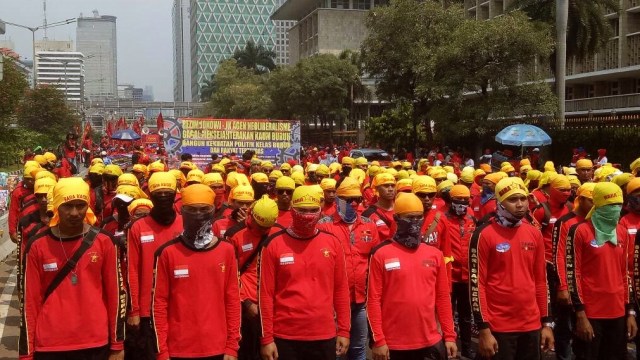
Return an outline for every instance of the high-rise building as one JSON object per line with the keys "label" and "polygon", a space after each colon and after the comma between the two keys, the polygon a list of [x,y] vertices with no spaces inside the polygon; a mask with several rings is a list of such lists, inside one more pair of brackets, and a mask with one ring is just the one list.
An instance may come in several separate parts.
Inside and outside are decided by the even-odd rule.
{"label": "high-rise building", "polygon": [[[640,101],[640,1],[636,0],[620,1],[620,11],[605,14],[613,31],[613,35],[606,46],[597,54],[580,60],[573,58],[567,58],[566,77],[566,118],[596,115],[619,116],[632,113],[639,114],[638,105]],[[464,0],[466,14],[471,18],[484,21],[505,14],[513,4],[513,0]],[[544,69],[542,76],[548,77],[548,81],[553,82],[553,75],[549,69]]]}
{"label": "high-rise building", "polygon": [[[277,56],[275,61],[277,65],[285,65],[289,64],[289,29],[296,25],[296,21],[286,20],[287,21],[278,20],[274,22],[276,31],[275,38],[275,45],[274,50]],[[278,8],[284,4],[287,0],[278,0],[277,8]]]}
{"label": "high-rise building", "polygon": [[190,12],[190,0],[174,0],[172,11],[173,37],[173,58],[174,72],[173,76],[174,92],[174,101],[191,101],[191,44],[190,37],[191,33]]}
{"label": "high-rise building", "polygon": [[100,16],[97,10],[93,10],[93,17],[83,17],[82,13],[77,20],[77,31],[76,35],[77,51],[82,52],[85,56],[85,73],[86,75],[85,96],[90,99],[113,99],[117,98],[117,53],[116,20],[116,16]]}
{"label": "high-rise building", "polygon": [[257,45],[262,45],[270,49],[274,48],[275,27],[270,18],[276,7],[277,0],[251,0],[235,1],[227,0],[221,1],[199,0],[191,0],[190,9],[191,73],[191,90],[192,99],[199,100],[201,87],[214,75],[220,62],[232,57],[235,50],[243,49],[248,41],[252,40]]}
{"label": "high-rise building", "polygon": [[52,86],[64,93],[65,98],[69,101],[79,101],[83,99],[84,91],[84,79],[83,54],[79,52],[63,51],[37,51],[35,61],[37,86]]}

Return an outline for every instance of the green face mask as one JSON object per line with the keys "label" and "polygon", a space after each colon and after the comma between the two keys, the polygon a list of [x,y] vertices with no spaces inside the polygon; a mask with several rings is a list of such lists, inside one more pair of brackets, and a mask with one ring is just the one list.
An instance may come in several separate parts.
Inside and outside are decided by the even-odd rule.
{"label": "green face mask", "polygon": [[608,241],[615,245],[619,242],[617,240],[616,229],[620,216],[622,205],[606,205],[606,206],[595,208],[592,214],[591,220],[594,226],[595,230],[596,244],[601,245]]}

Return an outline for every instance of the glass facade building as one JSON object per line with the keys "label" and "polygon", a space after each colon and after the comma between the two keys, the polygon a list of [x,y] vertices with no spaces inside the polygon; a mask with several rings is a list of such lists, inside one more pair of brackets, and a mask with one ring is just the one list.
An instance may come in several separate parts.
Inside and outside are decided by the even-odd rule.
{"label": "glass facade building", "polygon": [[112,99],[117,98],[117,51],[116,16],[101,16],[95,11],[92,17],[79,17],[77,21],[76,44],[76,50],[85,56],[84,62],[85,76],[85,96],[91,100]]}

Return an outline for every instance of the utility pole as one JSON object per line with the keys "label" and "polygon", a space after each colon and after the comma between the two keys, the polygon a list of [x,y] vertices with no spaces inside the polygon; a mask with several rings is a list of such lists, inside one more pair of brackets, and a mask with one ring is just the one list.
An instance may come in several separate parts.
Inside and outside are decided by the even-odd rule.
{"label": "utility pole", "polygon": [[567,34],[568,12],[568,0],[556,0],[556,18],[557,40],[556,74],[555,85],[556,83],[556,91],[559,103],[559,111],[560,125],[561,129],[564,129],[565,123],[565,104],[566,74],[567,54],[566,50]]}

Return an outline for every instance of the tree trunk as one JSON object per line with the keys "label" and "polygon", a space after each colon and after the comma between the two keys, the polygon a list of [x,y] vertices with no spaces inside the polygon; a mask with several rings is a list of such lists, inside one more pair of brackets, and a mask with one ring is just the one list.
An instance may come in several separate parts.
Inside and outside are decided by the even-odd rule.
{"label": "tree trunk", "polygon": [[555,75],[556,93],[559,103],[558,115],[560,119],[560,126],[563,130],[565,122],[565,79],[567,55],[566,52],[567,31],[568,15],[568,0],[556,0],[556,15],[557,47],[556,68]]}

